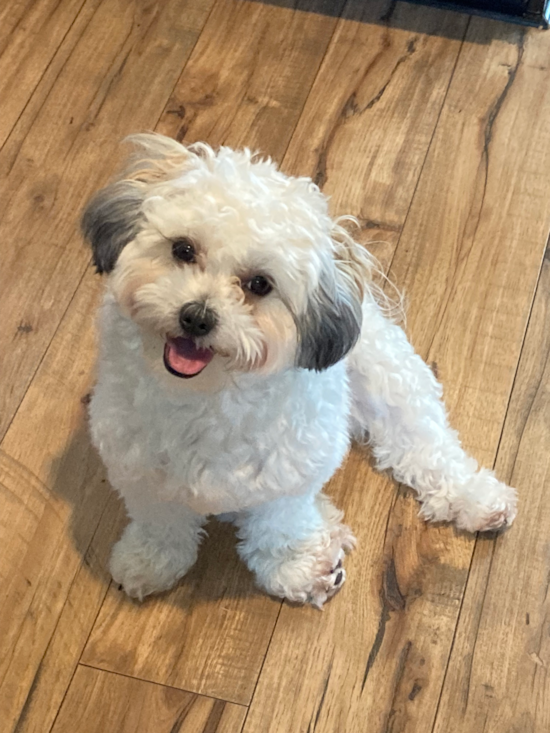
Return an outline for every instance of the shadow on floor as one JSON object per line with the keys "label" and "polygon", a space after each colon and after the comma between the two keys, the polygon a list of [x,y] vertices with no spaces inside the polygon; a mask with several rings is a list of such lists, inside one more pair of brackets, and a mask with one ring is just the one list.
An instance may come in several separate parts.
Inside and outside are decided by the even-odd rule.
{"label": "shadow on floor", "polygon": [[251,0],[274,6],[335,17],[341,17],[347,20],[396,28],[418,34],[433,35],[461,41],[472,22],[476,25],[468,35],[468,41],[477,43],[488,44],[494,38],[517,44],[525,32],[525,27],[462,13],[394,0],[341,0]]}
{"label": "shadow on floor", "polygon": [[[70,529],[73,543],[91,572],[110,582],[108,562],[112,546],[120,536],[127,521],[123,505],[107,481],[102,463],[91,443],[84,423],[61,455],[54,458],[51,465],[49,485],[55,493],[72,507]],[[197,563],[182,580],[180,584],[183,592],[161,594],[169,601],[189,607],[205,601],[213,602],[226,597],[236,598],[247,597],[261,593],[255,586],[252,575],[241,561],[236,551],[237,539],[232,525],[211,519],[205,527],[207,534],[200,549]],[[89,562],[89,555],[93,555],[95,562]]]}

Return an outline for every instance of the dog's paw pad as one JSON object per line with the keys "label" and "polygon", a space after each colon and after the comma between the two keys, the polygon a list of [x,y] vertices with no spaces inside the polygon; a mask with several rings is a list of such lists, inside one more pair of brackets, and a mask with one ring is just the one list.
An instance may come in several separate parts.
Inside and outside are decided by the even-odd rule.
{"label": "dog's paw pad", "polygon": [[[346,572],[342,564],[349,549],[346,551],[344,544],[351,549],[355,544],[355,538],[347,527],[342,526],[342,530],[347,530],[345,538],[342,532],[332,538],[333,540],[329,549],[329,555],[332,561],[327,569],[326,565],[323,573],[323,565],[325,561],[320,560],[319,567],[322,574],[314,583],[313,588],[308,600],[315,607],[321,609],[324,603],[334,596],[342,587],[346,580]],[[344,542],[346,538],[349,542]]]}
{"label": "dog's paw pad", "polygon": [[504,530],[514,522],[516,515],[515,506],[514,508],[507,506],[496,509],[487,516],[484,519],[478,528],[478,531],[487,531]]}
{"label": "dog's paw pad", "polygon": [[308,599],[309,603],[317,609],[322,610],[323,605],[339,591],[345,583],[346,577],[346,572],[341,566],[333,570],[330,574],[319,579]]}
{"label": "dog's paw pad", "polygon": [[486,470],[481,470],[465,486],[451,505],[451,515],[459,529],[471,532],[483,532],[504,529],[512,524],[516,517],[518,497],[515,489],[497,480],[493,474]]}
{"label": "dog's paw pad", "polygon": [[255,562],[265,567],[269,559],[269,572],[262,576],[256,574],[260,583],[269,593],[286,599],[292,603],[309,603],[320,610],[324,603],[337,593],[345,583],[346,575],[343,565],[346,555],[355,545],[355,539],[350,529],[344,525],[335,523],[324,531],[312,536],[308,541],[296,546],[279,557],[277,562],[273,563],[273,552],[267,558],[262,554]]}
{"label": "dog's paw pad", "polygon": [[335,572],[336,571],[341,568],[343,563],[342,558],[340,558],[335,566],[331,569],[331,573]]}
{"label": "dog's paw pad", "polygon": [[476,503],[460,513],[457,518],[457,525],[462,529],[475,532],[486,532],[503,530],[510,526],[515,521],[517,510],[517,499],[514,490],[506,487],[508,495],[495,500],[492,504],[484,505],[480,503]]}

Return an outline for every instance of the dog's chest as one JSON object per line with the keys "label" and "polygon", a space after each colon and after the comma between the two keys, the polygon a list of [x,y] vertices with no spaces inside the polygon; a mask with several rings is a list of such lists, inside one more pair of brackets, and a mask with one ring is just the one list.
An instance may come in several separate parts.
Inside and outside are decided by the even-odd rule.
{"label": "dog's chest", "polygon": [[123,411],[128,430],[121,434],[121,450],[134,462],[132,468],[142,475],[148,474],[155,477],[150,490],[158,492],[159,499],[181,499],[201,513],[217,513],[235,511],[285,495],[320,489],[341,462],[348,445],[348,390],[344,367],[338,365],[327,373],[291,372],[268,380],[244,382],[237,388],[213,395],[170,398],[147,385],[136,386],[134,394],[129,389]]}

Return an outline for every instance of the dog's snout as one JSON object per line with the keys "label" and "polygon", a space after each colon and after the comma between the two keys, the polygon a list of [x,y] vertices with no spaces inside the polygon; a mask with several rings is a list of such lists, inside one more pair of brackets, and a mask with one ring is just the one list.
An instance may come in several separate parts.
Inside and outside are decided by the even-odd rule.
{"label": "dog's snout", "polygon": [[213,330],[217,323],[217,317],[214,311],[204,303],[198,302],[190,302],[183,306],[180,311],[179,319],[181,327],[187,335],[197,337],[204,336]]}

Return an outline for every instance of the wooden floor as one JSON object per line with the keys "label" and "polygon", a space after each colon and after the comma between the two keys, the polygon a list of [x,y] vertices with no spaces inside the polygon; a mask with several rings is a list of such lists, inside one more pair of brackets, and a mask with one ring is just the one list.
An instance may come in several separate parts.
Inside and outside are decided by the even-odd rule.
{"label": "wooden floor", "polygon": [[[1,386],[0,425],[0,731],[6,733],[550,733],[550,258],[546,255],[550,221],[550,34],[418,6],[379,0],[14,0],[0,9]],[[78,232],[79,212],[87,196],[113,172],[125,134],[153,128],[182,140],[254,147],[276,158],[286,172],[311,175],[332,198],[333,213],[354,213],[362,223],[361,234],[408,297],[408,331],[417,349],[439,374],[453,421],[470,452],[520,490],[520,515],[506,535],[476,537],[420,522],[414,497],[371,469],[357,449],[328,487],[359,537],[345,589],[321,613],[310,608],[294,608],[260,594],[237,557],[231,529],[213,525],[198,564],[175,591],[137,606],[111,585],[106,567],[109,551],[125,520],[86,433],[86,398],[93,382],[94,312],[101,286]]]}

